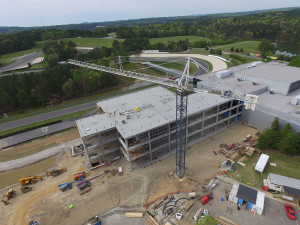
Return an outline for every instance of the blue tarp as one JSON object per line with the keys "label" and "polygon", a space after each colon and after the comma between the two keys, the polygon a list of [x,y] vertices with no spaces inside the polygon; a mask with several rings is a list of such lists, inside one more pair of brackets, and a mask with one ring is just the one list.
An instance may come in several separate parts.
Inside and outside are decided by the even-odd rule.
{"label": "blue tarp", "polygon": [[243,203],[243,199],[239,198],[238,197],[238,202],[236,202],[240,205],[244,204]]}
{"label": "blue tarp", "polygon": [[252,203],[248,202],[247,207],[247,208],[251,210],[253,205]]}

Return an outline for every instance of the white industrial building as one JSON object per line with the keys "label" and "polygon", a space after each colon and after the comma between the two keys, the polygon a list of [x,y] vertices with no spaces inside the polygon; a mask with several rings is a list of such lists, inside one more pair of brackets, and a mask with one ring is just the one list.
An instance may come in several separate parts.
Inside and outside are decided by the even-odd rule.
{"label": "white industrial building", "polygon": [[239,204],[240,206],[244,206],[252,212],[262,216],[264,208],[265,193],[256,190],[235,182],[232,187],[228,200],[236,204]]}
{"label": "white industrial building", "polygon": [[[245,64],[230,68],[232,75],[217,80],[208,75],[204,75],[200,76],[201,82],[198,82],[198,87],[201,88],[215,87],[224,90],[228,87],[243,94],[249,93],[252,88],[251,94],[259,95],[255,111],[251,111],[249,110],[243,111],[242,120],[243,121],[250,125],[263,130],[269,127],[277,116],[282,127],[289,122],[294,132],[300,132],[300,68],[288,66],[283,64],[275,63],[252,62],[252,63]],[[227,70],[223,73],[227,74]],[[220,70],[219,73],[223,74]]]}

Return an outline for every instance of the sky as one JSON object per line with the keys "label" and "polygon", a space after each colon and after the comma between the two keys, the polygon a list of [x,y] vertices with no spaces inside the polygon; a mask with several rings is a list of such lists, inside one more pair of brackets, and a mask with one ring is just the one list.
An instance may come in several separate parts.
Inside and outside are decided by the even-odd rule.
{"label": "sky", "polygon": [[300,0],[209,0],[121,0],[0,0],[0,26],[46,26],[76,23],[91,22],[98,22],[133,19],[156,17],[183,16],[187,15],[206,14],[247,11],[278,8],[289,7],[300,7]]}

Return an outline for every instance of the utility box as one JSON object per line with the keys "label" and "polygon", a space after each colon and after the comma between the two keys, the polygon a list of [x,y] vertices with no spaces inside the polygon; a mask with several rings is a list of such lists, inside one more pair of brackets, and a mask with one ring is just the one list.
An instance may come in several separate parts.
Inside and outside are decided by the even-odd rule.
{"label": "utility box", "polygon": [[230,70],[224,70],[216,72],[216,77],[221,78],[223,78],[231,75],[232,73],[232,71]]}

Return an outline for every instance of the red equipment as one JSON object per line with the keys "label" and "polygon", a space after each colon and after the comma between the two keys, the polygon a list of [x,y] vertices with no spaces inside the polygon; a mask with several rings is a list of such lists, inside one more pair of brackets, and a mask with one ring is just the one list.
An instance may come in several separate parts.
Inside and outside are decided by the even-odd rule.
{"label": "red equipment", "polygon": [[208,203],[209,201],[213,199],[213,195],[214,194],[210,193],[206,195],[201,197],[201,204],[204,205]]}
{"label": "red equipment", "polygon": [[75,174],[73,175],[75,176],[73,176],[75,180],[77,180],[81,178],[81,177],[85,177],[86,175],[87,174],[83,171]]}

